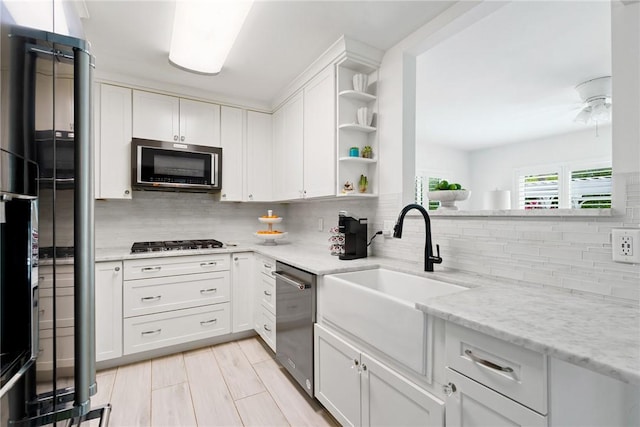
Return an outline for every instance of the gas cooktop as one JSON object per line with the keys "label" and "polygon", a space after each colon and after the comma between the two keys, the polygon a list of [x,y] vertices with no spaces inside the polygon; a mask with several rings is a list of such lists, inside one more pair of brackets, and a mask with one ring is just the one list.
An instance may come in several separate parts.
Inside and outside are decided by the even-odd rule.
{"label": "gas cooktop", "polygon": [[204,240],[195,240],[173,241],[134,242],[131,249],[131,253],[155,252],[159,251],[180,250],[220,248],[223,247],[223,243],[213,239],[208,239]]}
{"label": "gas cooktop", "polygon": [[65,247],[58,246],[54,247],[39,247],[39,259],[50,259],[54,258],[54,253],[56,258],[74,258],[74,247]]}

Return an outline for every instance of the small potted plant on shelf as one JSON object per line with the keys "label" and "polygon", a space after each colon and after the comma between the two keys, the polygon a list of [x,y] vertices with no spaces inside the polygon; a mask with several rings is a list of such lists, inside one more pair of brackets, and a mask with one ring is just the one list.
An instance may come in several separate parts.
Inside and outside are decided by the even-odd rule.
{"label": "small potted plant on shelf", "polygon": [[371,146],[370,146],[367,145],[362,148],[362,157],[365,158],[369,158],[369,159],[373,157],[372,149]]}
{"label": "small potted plant on shelf", "polygon": [[359,189],[360,193],[366,193],[368,185],[368,180],[366,176],[362,175],[361,174],[359,181]]}

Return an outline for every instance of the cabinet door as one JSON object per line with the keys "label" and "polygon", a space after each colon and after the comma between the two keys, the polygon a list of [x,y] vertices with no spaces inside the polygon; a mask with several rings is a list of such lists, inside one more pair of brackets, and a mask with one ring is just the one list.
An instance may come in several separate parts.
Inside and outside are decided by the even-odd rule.
{"label": "cabinet door", "polygon": [[122,262],[96,262],[95,273],[95,305],[96,337],[96,360],[101,361],[116,358],[122,356],[123,346],[122,330],[123,326],[122,303],[123,273]]}
{"label": "cabinet door", "polygon": [[147,139],[173,142],[179,140],[179,99],[174,97],[148,92],[133,90],[133,137]]}
{"label": "cabinet door", "polygon": [[455,386],[455,391],[446,398],[446,425],[450,426],[473,427],[490,426],[494,427],[529,426],[547,426],[547,418],[531,410],[467,377],[447,368],[447,382]]}
{"label": "cabinet door", "polygon": [[304,88],[304,183],[305,197],[314,197],[335,195],[335,185],[336,151],[335,140],[336,136],[335,95],[335,75],[334,66],[330,65],[315,78]]}
{"label": "cabinet door", "polygon": [[[342,425],[361,425],[360,398],[360,352],[344,341],[317,324],[316,323],[314,338],[314,363],[315,385],[315,396]],[[390,425],[400,425],[393,421]]]}
{"label": "cabinet door", "polygon": [[98,134],[96,152],[96,198],[113,199],[131,199],[131,149],[130,144],[132,136],[132,89],[102,84],[100,88],[100,104],[97,130]]}
{"label": "cabinet door", "polygon": [[274,131],[279,140],[276,144],[274,173],[276,178],[275,180],[276,198],[282,200],[298,199],[304,197],[303,191],[303,95],[300,91],[282,107],[276,124],[278,128]]}
{"label": "cabinet door", "polygon": [[272,136],[272,118],[270,114],[248,111],[247,118],[246,185],[247,200],[252,201],[269,201],[273,200],[273,178],[272,155],[273,151]]}
{"label": "cabinet door", "polygon": [[274,200],[284,200],[284,188],[283,188],[285,169],[284,161],[283,157],[285,149],[284,132],[285,125],[284,116],[284,109],[280,108],[272,114],[273,138],[273,158],[272,162],[273,168],[273,174],[272,178],[273,186],[273,196]]}
{"label": "cabinet door", "polygon": [[220,147],[220,105],[190,100],[180,99],[180,141],[189,144],[201,145],[215,147]]}
{"label": "cabinet door", "polygon": [[221,142],[223,150],[222,159],[222,179],[221,200],[226,201],[243,201],[243,178],[244,174],[243,139],[243,110],[236,108],[223,106],[221,109]]}
{"label": "cabinet door", "polygon": [[361,355],[362,387],[362,425],[438,426],[444,427],[444,402],[433,396],[365,354]]}
{"label": "cabinet door", "polygon": [[253,329],[254,272],[253,263],[253,253],[249,252],[232,254],[232,268],[231,272],[232,278],[232,293],[231,297],[232,305],[232,332],[235,333]]}

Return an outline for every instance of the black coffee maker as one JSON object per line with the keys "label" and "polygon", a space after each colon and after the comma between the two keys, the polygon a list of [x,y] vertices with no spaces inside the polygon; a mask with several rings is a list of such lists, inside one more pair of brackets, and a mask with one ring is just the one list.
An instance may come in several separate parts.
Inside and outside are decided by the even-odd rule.
{"label": "black coffee maker", "polygon": [[367,257],[367,218],[359,218],[351,216],[345,211],[340,211],[338,224],[339,228],[339,232],[344,234],[344,253],[339,255],[339,259],[348,260],[363,258]]}

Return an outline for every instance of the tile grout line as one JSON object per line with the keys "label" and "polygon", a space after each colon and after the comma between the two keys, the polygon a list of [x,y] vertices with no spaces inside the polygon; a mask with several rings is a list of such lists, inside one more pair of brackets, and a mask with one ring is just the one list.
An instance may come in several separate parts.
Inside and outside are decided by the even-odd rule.
{"label": "tile grout line", "polygon": [[220,364],[215,353],[216,352],[212,350],[215,346],[208,346],[209,350],[213,356],[214,360],[215,360],[219,370],[228,393],[231,398],[234,408],[243,426],[245,426],[245,423],[236,404],[236,400],[233,397],[230,390],[227,379],[224,374],[224,373],[220,367]]}

